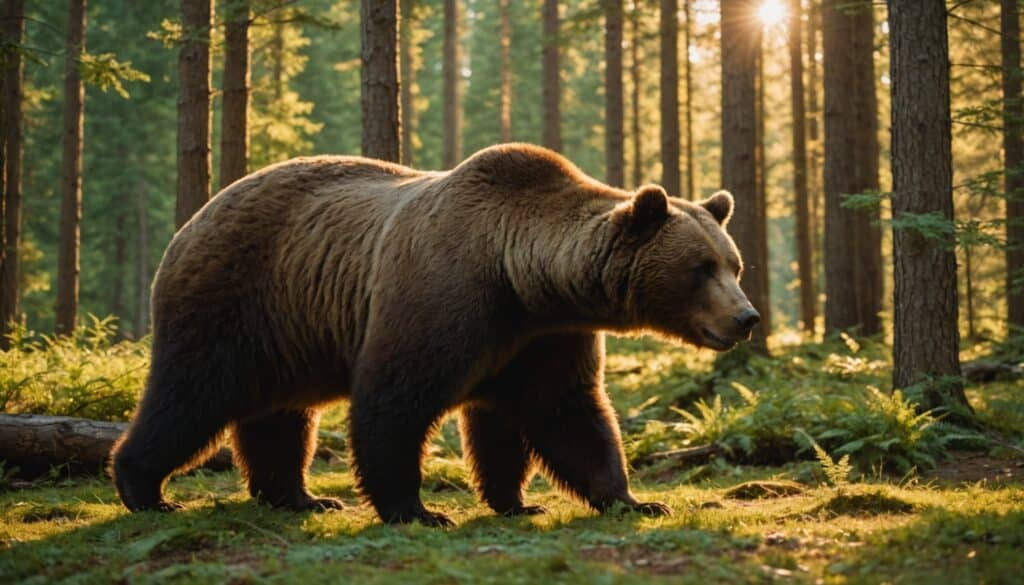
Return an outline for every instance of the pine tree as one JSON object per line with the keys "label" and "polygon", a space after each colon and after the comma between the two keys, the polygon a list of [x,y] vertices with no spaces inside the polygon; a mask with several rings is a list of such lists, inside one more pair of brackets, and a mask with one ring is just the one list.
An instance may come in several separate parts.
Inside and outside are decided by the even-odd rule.
{"label": "pine tree", "polygon": [[176,218],[176,225],[180,228],[210,199],[211,152],[210,147],[211,101],[210,78],[211,74],[210,41],[213,12],[211,0],[181,0],[183,35],[179,56],[179,77],[181,86],[178,110],[178,180]]}
{"label": "pine tree", "polygon": [[807,332],[813,334],[815,329],[816,310],[813,261],[810,234],[809,201],[807,172],[806,121],[803,75],[802,30],[802,13],[800,0],[791,0],[789,8],[789,46],[792,114],[793,119],[792,134],[794,174],[794,191],[796,218],[795,242],[797,250],[798,270],[800,285],[800,312],[803,329]]}
{"label": "pine tree", "polygon": [[623,187],[625,183],[623,85],[623,11],[622,0],[604,0],[605,28],[605,130],[606,182],[612,186]]}
{"label": "pine tree", "polygon": [[401,123],[398,59],[398,11],[397,0],[361,0],[362,60],[361,78],[362,120],[362,152],[364,156],[397,162],[401,162],[401,149],[400,145]]}
{"label": "pine tree", "polygon": [[249,0],[228,0],[223,79],[223,95],[220,166],[220,188],[224,188],[236,180],[246,175],[248,171],[249,144],[248,123],[250,73],[249,26],[250,13]]}
{"label": "pine tree", "polygon": [[678,72],[678,0],[662,0],[660,9],[661,75],[660,80],[662,185],[671,196],[681,196],[680,159],[679,105],[678,88],[679,83]]}
{"label": "pine tree", "polygon": [[509,11],[508,0],[499,0],[500,36],[500,95],[499,99],[500,109],[500,142],[512,142],[512,119],[511,114],[512,98],[511,40],[512,28],[511,19]]}
{"label": "pine tree", "polygon": [[1017,0],[1001,0],[1001,34],[1003,119],[1003,137],[1005,188],[1007,196],[1006,211],[1007,237],[1006,260],[1008,323],[1012,326],[1024,329],[1024,98],[1021,91],[1021,62],[1019,8]]}
{"label": "pine tree", "polygon": [[459,21],[459,7],[456,0],[444,0],[443,90],[444,94],[443,128],[444,133],[442,165],[446,169],[454,168],[461,159],[461,104],[460,80]]}
{"label": "pine tree", "polygon": [[[910,221],[924,214],[937,214],[950,223],[953,218],[951,126],[946,8],[943,0],[889,0],[889,12],[892,94],[892,126],[893,216],[895,222]],[[919,383],[925,384],[921,405],[925,409],[948,407],[970,410],[960,380],[956,260],[951,235],[934,237],[907,225],[893,230],[894,285],[894,311],[893,388],[906,388]]]}
{"label": "pine tree", "polygon": [[22,155],[22,141],[23,61],[21,53],[8,47],[21,44],[24,36],[24,0],[5,0],[3,31],[5,43],[2,102],[2,129],[3,173],[4,242],[0,275],[0,350],[8,347],[8,325],[19,318],[19,258],[22,221],[21,173]]}
{"label": "pine tree", "polygon": [[561,115],[560,110],[561,89],[560,52],[560,21],[558,0],[543,0],[542,15],[543,30],[542,75],[542,145],[556,151],[562,151]]}
{"label": "pine tree", "polygon": [[66,335],[74,330],[77,317],[79,297],[80,227],[82,212],[82,166],[84,114],[84,91],[79,66],[85,48],[86,0],[69,0],[68,19],[65,60],[63,149],[58,257],[56,316],[56,333]]}

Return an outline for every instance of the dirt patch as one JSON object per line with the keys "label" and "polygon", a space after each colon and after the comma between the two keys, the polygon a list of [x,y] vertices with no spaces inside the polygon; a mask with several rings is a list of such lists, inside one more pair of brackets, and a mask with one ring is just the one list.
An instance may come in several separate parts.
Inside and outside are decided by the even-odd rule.
{"label": "dirt patch", "polygon": [[955,484],[971,484],[981,482],[993,484],[1024,483],[1024,457],[1014,459],[1004,458],[995,458],[983,453],[959,452],[954,452],[949,459],[941,463],[938,467],[923,474],[923,478],[936,480],[942,483]]}
{"label": "dirt patch", "polygon": [[779,498],[802,494],[806,488],[795,482],[794,481],[751,481],[740,484],[728,489],[725,493],[725,498],[741,500],[750,500]]}
{"label": "dirt patch", "polygon": [[838,494],[814,509],[814,513],[824,513],[830,516],[843,516],[866,517],[888,514],[909,514],[915,511],[914,505],[901,499],[886,495],[880,492],[866,492],[868,493],[845,494]]}

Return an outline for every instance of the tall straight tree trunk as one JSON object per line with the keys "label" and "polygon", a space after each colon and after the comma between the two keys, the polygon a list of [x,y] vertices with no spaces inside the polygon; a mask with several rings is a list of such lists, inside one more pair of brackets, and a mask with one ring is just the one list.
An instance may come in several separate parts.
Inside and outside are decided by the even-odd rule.
{"label": "tall straight tree trunk", "polygon": [[500,141],[505,142],[511,142],[512,138],[511,110],[512,94],[511,50],[511,35],[512,31],[508,0],[499,0],[500,36]]}
{"label": "tall straight tree trunk", "polygon": [[639,29],[640,13],[640,7],[635,3],[630,15],[631,33],[631,66],[630,70],[631,86],[631,132],[633,156],[632,169],[632,181],[633,187],[639,187],[643,182],[643,156],[640,115],[640,100],[641,68],[639,52],[639,45],[641,38]]}
{"label": "tall straight tree trunk", "polygon": [[878,213],[843,208],[844,196],[878,189],[877,107],[874,91],[871,3],[864,0],[853,6],[846,0],[825,0],[823,6],[825,110],[825,242],[826,294],[825,327],[827,333],[855,329],[861,334],[872,335],[880,331],[879,313],[881,300],[880,231],[877,225]]}
{"label": "tall straight tree trunk", "polygon": [[[823,181],[821,171],[821,164],[819,112],[818,39],[820,31],[820,4],[815,0],[808,0],[808,25],[807,44],[808,64],[807,111],[809,148],[808,157],[809,225],[809,236],[813,262],[813,272],[816,277],[820,274],[822,251],[820,246],[821,206]],[[818,307],[818,300],[815,296],[815,306]]]}
{"label": "tall straight tree trunk", "polygon": [[[759,29],[752,24],[750,16],[756,10],[753,0],[721,0],[722,97],[722,166],[721,173],[723,185],[736,199],[736,210],[728,228],[745,260],[745,269],[741,286],[755,308],[763,314],[768,308],[768,291],[764,289],[761,273],[768,269],[759,259],[767,244],[759,237],[766,232],[758,225],[766,220],[757,200],[756,137],[756,65],[761,43]],[[759,326],[754,329],[752,349],[763,353],[767,351],[764,329]]]}
{"label": "tall straight tree trunk", "polygon": [[85,47],[86,0],[69,0],[65,63],[63,118],[62,171],[57,280],[56,319],[56,334],[67,335],[73,332],[77,318],[79,290],[80,228],[82,208],[82,158],[84,114],[84,92],[79,67],[79,63]]}
{"label": "tall straight tree trunk", "polygon": [[680,155],[678,51],[678,0],[661,0],[659,29],[661,62],[660,81],[661,149],[662,175],[662,185],[671,196],[681,196]]}
{"label": "tall straight tree trunk", "polygon": [[[4,57],[2,108],[4,180],[3,204],[4,212],[4,249],[2,269],[0,273],[0,349],[8,349],[9,324],[19,319],[19,261],[21,218],[22,106],[23,93],[22,84],[23,66],[21,52],[8,50]],[[24,0],[4,0],[3,38],[7,43],[21,45],[24,34]]]}
{"label": "tall straight tree trunk", "polygon": [[398,66],[398,9],[397,0],[361,0],[361,59],[362,155],[400,163],[401,151],[400,141],[401,133],[400,86]]}
{"label": "tall straight tree trunk", "polygon": [[[943,0],[889,0],[889,17],[892,93],[892,128],[893,213],[896,220],[907,214],[939,213],[947,222],[953,219],[950,93],[946,8]],[[904,388],[927,380],[921,407],[927,409],[946,406],[969,408],[960,382],[959,343],[956,262],[952,237],[930,239],[911,229],[896,229],[893,234],[894,282],[894,388]]]}
{"label": "tall straight tree trunk", "polygon": [[604,0],[605,16],[605,126],[606,182],[614,187],[623,187],[625,183],[624,154],[623,61],[622,45],[623,39],[623,7],[622,0]]}
{"label": "tall straight tree trunk", "polygon": [[211,81],[210,39],[213,14],[213,7],[210,0],[181,0],[183,35],[179,57],[180,96],[178,106],[178,163],[176,224],[179,229],[210,199],[210,181],[211,158],[210,137],[211,113],[210,103],[211,97],[210,85]]}
{"label": "tall straight tree trunk", "polygon": [[114,276],[111,294],[111,313],[118,318],[119,331],[122,337],[126,333],[125,302],[125,286],[127,249],[126,230],[129,204],[122,195],[121,206],[121,211],[119,211],[115,221],[114,246]]}
{"label": "tall straight tree trunk", "polygon": [[692,0],[683,0],[685,15],[684,33],[685,85],[685,148],[687,185],[686,196],[691,200],[697,200],[694,166],[693,130],[692,116],[693,112],[692,63],[690,57],[691,36],[693,32],[692,15]]}
{"label": "tall straight tree trunk", "polygon": [[1024,102],[1022,96],[1019,8],[1016,0],[1001,0],[1001,35],[1003,114],[1003,140],[1005,176],[1007,235],[1006,263],[1007,267],[1007,282],[1008,324],[1024,330]]}
{"label": "tall straight tree trunk", "polygon": [[757,57],[757,70],[756,135],[756,160],[757,174],[756,201],[759,217],[756,226],[759,231],[756,237],[759,242],[764,242],[763,246],[758,249],[759,255],[753,260],[766,268],[757,273],[761,280],[760,286],[764,292],[766,300],[764,308],[759,310],[761,315],[760,328],[764,335],[769,335],[772,329],[772,319],[770,297],[770,268],[767,243],[767,185],[768,177],[765,142],[765,105],[766,97],[764,67],[764,39],[762,30],[760,37],[760,46]]}
{"label": "tall straight tree trunk", "polygon": [[400,1],[400,12],[399,35],[400,47],[399,52],[400,70],[399,74],[400,84],[400,109],[402,113],[401,142],[401,159],[404,165],[414,166],[414,147],[413,140],[416,119],[414,102],[415,70],[413,59],[413,48],[414,42],[412,25],[414,0]]}
{"label": "tall straight tree trunk", "polygon": [[542,145],[556,151],[562,151],[560,104],[561,89],[560,78],[560,25],[558,0],[543,0],[542,13],[543,31],[542,73]]}
{"label": "tall straight tree trunk", "polygon": [[151,283],[149,269],[149,244],[147,191],[148,187],[144,181],[139,181],[136,190],[135,212],[136,216],[136,288],[137,294],[136,299],[135,336],[137,340],[146,335],[149,327],[150,304],[149,299]]}
{"label": "tall straight tree trunk", "polygon": [[229,0],[225,39],[225,49],[223,79],[223,100],[220,167],[220,189],[224,188],[247,173],[249,150],[248,117],[248,108],[250,77],[250,54],[248,37],[249,21],[249,0]]}
{"label": "tall straight tree trunk", "polygon": [[443,126],[444,130],[442,166],[447,169],[455,167],[461,159],[461,116],[459,83],[460,79],[459,22],[459,7],[456,0],[444,0],[443,74]]}
{"label": "tall straight tree trunk", "polygon": [[800,312],[803,330],[809,333],[814,334],[816,314],[813,262],[810,235],[809,201],[808,194],[806,132],[805,122],[806,118],[803,79],[802,13],[800,0],[790,0],[789,44],[790,62],[791,102],[793,120],[792,137],[794,176],[794,192],[796,219],[795,237],[800,287]]}

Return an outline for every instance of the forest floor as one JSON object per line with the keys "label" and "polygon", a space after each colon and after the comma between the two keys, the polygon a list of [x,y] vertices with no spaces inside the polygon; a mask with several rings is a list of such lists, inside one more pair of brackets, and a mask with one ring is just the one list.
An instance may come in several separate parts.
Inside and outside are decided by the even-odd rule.
{"label": "forest floor", "polygon": [[[182,512],[127,514],[106,478],[54,476],[29,483],[8,479],[0,481],[0,583],[330,582],[405,583],[622,583],[645,582],[739,583],[781,582],[816,583],[1012,583],[1024,576],[1024,460],[1020,454],[1024,400],[1019,381],[970,387],[969,396],[981,420],[1000,431],[984,442],[951,443],[928,469],[892,473],[881,466],[827,482],[822,470],[835,463],[803,453],[789,462],[766,466],[741,457],[723,457],[704,464],[634,465],[633,488],[639,498],[663,501],[675,509],[673,517],[652,519],[633,514],[600,516],[554,490],[542,477],[535,478],[527,492],[527,503],[545,505],[547,515],[512,519],[496,517],[472,494],[452,423],[445,424],[429,451],[423,495],[428,506],[450,514],[458,525],[450,529],[384,526],[359,498],[345,457],[316,462],[310,476],[313,493],[338,497],[350,505],[343,511],[296,513],[269,509],[250,501],[236,472],[199,472],[170,481],[169,498],[187,505]],[[842,346],[786,349],[770,362],[756,363],[727,381],[708,378],[710,356],[642,340],[617,340],[610,344],[608,375],[632,462],[643,461],[645,451],[679,447],[676,435],[695,436],[695,428],[669,418],[684,394],[721,395],[736,381],[765,393],[794,386],[793,379],[813,379],[823,390],[864,384],[866,379],[813,366],[803,375],[785,369],[817,352],[826,361],[843,352]],[[884,387],[885,364],[873,366],[868,346],[856,366]],[[742,401],[734,395],[716,415],[700,410],[703,423],[726,421],[730,408],[739,413]],[[344,408],[326,418],[327,426],[343,427]],[[863,440],[830,450],[863,453]]]}

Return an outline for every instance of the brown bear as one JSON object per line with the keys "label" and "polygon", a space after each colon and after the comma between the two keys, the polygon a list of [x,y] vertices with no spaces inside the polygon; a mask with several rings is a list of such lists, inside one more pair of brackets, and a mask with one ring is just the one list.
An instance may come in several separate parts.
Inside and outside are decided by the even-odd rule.
{"label": "brown bear", "polygon": [[161,497],[169,474],[197,465],[230,427],[236,459],[254,497],[271,505],[297,509],[340,508],[338,500],[312,496],[304,480],[315,446],[319,407],[341,398],[350,398],[350,445],[359,487],[384,521],[450,525],[448,517],[425,509],[419,495],[424,442],[445,413],[459,408],[464,449],[482,499],[499,515],[532,514],[543,510],[523,503],[523,487],[537,465],[561,488],[599,511],[615,506],[651,514],[670,513],[664,504],[639,502],[630,493],[619,430],[603,384],[604,332],[650,332],[723,351],[747,336],[760,318],[737,284],[743,264],[724,228],[732,212],[733,198],[723,191],[698,204],[668,197],[661,187],[646,185],[633,194],[596,182],[556,153],[533,146],[512,144],[486,148],[449,172],[425,172],[361,157],[327,156],[293,159],[251,174],[221,191],[173,237],[156,275],[152,293],[152,363],[145,390],[132,424],[113,452],[112,470],[120,497],[130,511],[178,507]]}

